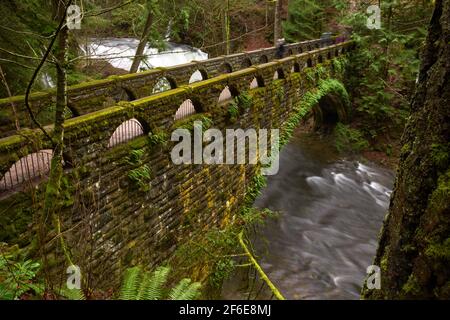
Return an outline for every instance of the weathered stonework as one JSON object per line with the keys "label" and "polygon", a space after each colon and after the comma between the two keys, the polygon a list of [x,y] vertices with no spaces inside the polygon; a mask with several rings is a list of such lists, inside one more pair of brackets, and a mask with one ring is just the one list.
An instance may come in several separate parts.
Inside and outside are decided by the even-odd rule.
{"label": "weathered stonework", "polygon": [[[220,224],[237,213],[243,201],[247,187],[259,169],[258,165],[174,165],[170,158],[170,152],[175,143],[168,141],[152,142],[147,134],[170,138],[171,130],[180,124],[173,119],[176,111],[185,100],[192,99],[197,113],[206,115],[213,123],[213,127],[223,131],[228,128],[264,128],[269,129],[282,128],[293,112],[297,111],[306,94],[317,86],[320,79],[333,78],[340,79],[343,75],[333,71],[331,59],[354,46],[350,41],[254,66],[150,96],[137,95],[141,99],[100,109],[87,104],[83,110],[97,110],[65,121],[64,146],[65,169],[62,197],[64,208],[60,215],[64,238],[74,263],[80,266],[82,271],[90,276],[92,287],[101,288],[121,273],[126,266],[137,263],[156,265],[172,253],[179,242],[189,237],[191,230]],[[35,235],[37,216],[41,205],[42,185],[8,194],[0,194],[0,225],[6,229],[0,233],[0,240],[26,247],[30,256],[37,256]],[[28,130],[21,134],[0,139],[0,178],[20,158],[38,150],[50,148],[39,130]],[[109,149],[108,142],[117,127],[131,118],[139,119],[146,134]],[[230,102],[218,103],[218,96],[227,85],[235,96],[246,92],[251,98],[251,107],[241,111],[235,121],[231,121],[228,112]],[[47,236],[49,261],[62,277],[54,281],[64,281],[66,263],[58,242],[52,238],[57,235],[53,232]],[[143,189],[128,176],[131,170],[151,169],[150,179],[142,182],[149,188]],[[164,71],[151,71],[137,75],[124,76],[119,81],[150,83],[150,74]],[[226,58],[235,69],[241,60],[232,56],[216,59],[222,63]],[[256,76],[264,86],[250,90],[250,84]],[[107,82],[112,80],[105,80],[98,83],[104,92],[111,92]],[[87,97],[87,89],[81,85],[76,89]],[[260,54],[245,53],[253,59],[259,58]],[[326,71],[319,75],[315,72],[319,67]],[[276,70],[281,78],[274,80]],[[263,50],[271,59],[270,50]],[[307,78],[308,73],[314,77]]]}
{"label": "weathered stonework", "polygon": [[[219,57],[202,61],[198,61],[166,68],[157,68],[144,72],[119,76],[112,76],[106,79],[89,82],[68,87],[68,106],[73,117],[85,114],[114,105],[121,100],[130,101],[151,95],[156,83],[162,78],[166,78],[170,83],[172,88],[188,85],[191,75],[198,70],[201,72],[204,80],[223,74],[244,69],[262,62],[275,60],[275,48],[269,48]],[[31,121],[24,105],[24,95],[10,98],[0,99],[0,137],[4,137],[15,133],[14,116],[11,105],[14,104],[21,128],[31,128],[35,127]],[[55,104],[55,89],[44,92],[31,93],[29,100],[33,112],[44,126],[51,122],[52,117],[45,117],[46,114],[51,113],[51,109]],[[333,40],[320,39],[286,45],[286,53],[292,55],[323,47],[332,44]]]}

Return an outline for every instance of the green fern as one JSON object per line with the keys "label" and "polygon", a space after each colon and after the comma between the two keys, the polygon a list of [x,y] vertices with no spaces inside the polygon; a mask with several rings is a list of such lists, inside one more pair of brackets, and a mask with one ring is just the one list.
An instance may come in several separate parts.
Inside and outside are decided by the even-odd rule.
{"label": "green fern", "polygon": [[138,300],[156,300],[161,299],[162,293],[162,289],[161,291],[162,286],[166,283],[167,279],[170,269],[166,267],[159,267],[151,274],[146,273],[146,275],[143,281],[143,284],[140,291],[138,296]]}
{"label": "green fern", "polygon": [[[135,267],[127,269],[122,286],[119,299],[124,300],[156,300],[165,298],[165,293],[164,286],[166,283],[171,268],[165,267],[160,267],[151,273],[143,271],[140,267]],[[167,298],[173,300],[188,300],[195,299],[199,294],[201,285],[197,282],[192,283],[190,279],[183,279],[171,290]]]}
{"label": "green fern", "polygon": [[134,267],[126,270],[125,276],[123,281],[122,286],[120,293],[120,299],[125,300],[136,300],[136,296],[141,284],[143,283],[141,282],[142,276],[142,270],[138,267]]}
{"label": "green fern", "polygon": [[84,293],[81,289],[72,289],[62,288],[60,291],[60,295],[65,298],[69,300],[86,300],[86,297]]}
{"label": "green fern", "polygon": [[173,288],[169,294],[170,301],[171,300],[191,300],[195,299],[198,295],[200,287],[201,287],[200,283],[196,282],[192,283],[190,279],[186,278],[181,280],[177,286]]}

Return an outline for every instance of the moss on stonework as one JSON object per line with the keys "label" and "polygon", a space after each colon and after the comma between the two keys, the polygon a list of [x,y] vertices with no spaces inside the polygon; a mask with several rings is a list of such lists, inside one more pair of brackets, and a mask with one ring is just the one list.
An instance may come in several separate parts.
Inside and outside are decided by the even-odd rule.
{"label": "moss on stonework", "polygon": [[213,122],[210,117],[210,114],[204,113],[200,114],[195,114],[184,119],[175,122],[172,129],[174,130],[177,129],[186,129],[190,131],[191,132],[193,132],[194,128],[194,123],[197,122],[201,122],[202,124],[202,130],[204,131],[212,127],[213,123]]}

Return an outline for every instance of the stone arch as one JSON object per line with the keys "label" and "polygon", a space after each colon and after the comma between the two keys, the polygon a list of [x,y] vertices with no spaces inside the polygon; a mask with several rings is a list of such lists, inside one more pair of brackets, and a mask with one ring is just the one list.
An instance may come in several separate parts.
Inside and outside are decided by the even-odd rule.
{"label": "stone arch", "polygon": [[152,94],[155,94],[167,91],[173,89],[177,88],[177,84],[176,83],[173,79],[169,77],[164,76],[159,78],[158,78],[154,85],[152,90]]}
{"label": "stone arch", "polygon": [[303,53],[303,51],[302,47],[300,47],[299,46],[298,51],[299,54]]}
{"label": "stone arch", "polygon": [[252,62],[250,58],[245,58],[242,63],[241,65],[242,69],[248,68],[248,67],[252,66]]}
{"label": "stone arch", "polygon": [[309,45],[308,44],[307,49],[308,51],[312,51],[312,47]]}
{"label": "stone arch", "polygon": [[13,190],[28,183],[34,184],[39,182],[48,177],[50,171],[51,163],[53,156],[53,150],[49,149],[44,149],[28,155],[21,158],[13,164],[0,180],[0,192]]}
{"label": "stone arch", "polygon": [[292,56],[294,52],[292,51],[294,50],[290,49],[288,51],[288,56]]}
{"label": "stone arch", "polygon": [[268,59],[267,55],[262,55],[259,59],[259,63],[261,64],[268,63],[269,60]]}
{"label": "stone arch", "polygon": [[174,120],[176,121],[190,116],[194,114],[202,112],[202,111],[198,104],[193,101],[194,100],[188,99],[187,99],[180,105],[176,112],[174,116]]}
{"label": "stone arch", "polygon": [[[73,106],[72,103],[68,102],[67,107],[66,107],[71,114],[70,118],[76,117],[80,116],[80,114],[76,107]],[[66,116],[65,119],[67,119]],[[67,115],[69,115],[68,113]]]}
{"label": "stone arch", "polygon": [[300,72],[301,69],[299,63],[295,62],[291,69],[292,74],[293,73]]}
{"label": "stone arch", "polygon": [[278,68],[275,72],[273,78],[273,80],[281,79],[285,79],[285,75],[284,72],[282,68]]}
{"label": "stone arch", "polygon": [[233,69],[230,63],[226,62],[225,62],[220,66],[219,71],[221,73],[232,73],[233,71]]}
{"label": "stone arch", "polygon": [[318,63],[323,63],[323,59],[322,55],[318,55],[318,56],[317,60],[318,58]]}
{"label": "stone arch", "polygon": [[339,51],[337,50],[336,49],[334,54],[336,58],[337,57],[339,56]]}
{"label": "stone arch", "polygon": [[113,133],[110,138],[108,144],[108,149],[118,145],[129,141],[140,136],[142,136],[146,133],[145,126],[140,121],[135,118],[126,121],[119,125]]}
{"label": "stone arch", "polygon": [[208,75],[206,71],[207,70],[201,69],[197,69],[191,76],[189,80],[189,84],[201,81],[206,80],[208,79]]}
{"label": "stone arch", "polygon": [[306,62],[306,66],[309,67],[313,67],[313,63],[311,58],[308,58]]}
{"label": "stone arch", "polygon": [[254,88],[264,87],[264,79],[260,76],[256,76],[252,81],[250,85],[250,89],[256,89]]}
{"label": "stone arch", "polygon": [[327,59],[330,60],[332,59],[332,54],[329,50],[327,54]]}
{"label": "stone arch", "polygon": [[231,100],[235,97],[239,95],[238,91],[232,86],[226,86],[222,91],[219,96],[218,101],[218,103],[222,103],[227,102]]}
{"label": "stone arch", "polygon": [[326,133],[331,133],[334,128],[338,122],[346,122],[348,117],[349,101],[342,96],[340,92],[336,91],[333,89],[329,89],[321,95],[318,99],[316,104],[312,107],[312,111],[314,122],[313,129],[316,131],[322,131]]}
{"label": "stone arch", "polygon": [[130,89],[123,87],[119,87],[112,95],[113,100],[117,103],[117,102],[122,101],[131,101],[136,100],[136,96]]}

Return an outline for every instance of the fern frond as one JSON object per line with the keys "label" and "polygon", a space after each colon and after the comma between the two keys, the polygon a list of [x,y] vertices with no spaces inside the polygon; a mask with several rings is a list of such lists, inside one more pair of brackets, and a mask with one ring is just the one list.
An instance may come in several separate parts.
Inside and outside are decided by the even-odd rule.
{"label": "fern frond", "polygon": [[191,279],[186,278],[181,280],[177,286],[173,288],[169,294],[169,299],[172,300],[192,300],[196,298],[199,294],[200,292],[199,290],[201,286],[202,285],[198,282],[191,283]]}
{"label": "fern frond", "polygon": [[140,300],[156,300],[160,299],[163,295],[163,285],[166,283],[168,275],[171,269],[167,267],[158,267],[150,276],[146,277],[145,281],[143,281],[143,286],[142,295],[138,296]]}
{"label": "fern frond", "polygon": [[81,289],[70,289],[64,288],[60,290],[60,295],[69,300],[86,300],[86,297]]}
{"label": "fern frond", "polygon": [[142,271],[140,267],[134,267],[126,270],[126,271],[122,286],[119,299],[124,300],[136,300],[141,285],[142,275]]}

